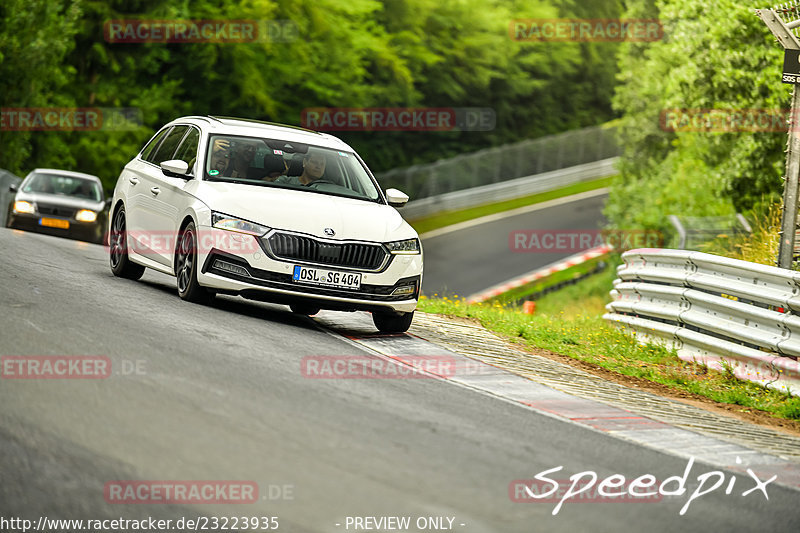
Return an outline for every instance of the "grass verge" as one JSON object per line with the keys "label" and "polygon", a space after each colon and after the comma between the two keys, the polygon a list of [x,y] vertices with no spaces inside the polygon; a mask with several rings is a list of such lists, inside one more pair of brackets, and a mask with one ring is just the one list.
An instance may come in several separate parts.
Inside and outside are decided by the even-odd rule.
{"label": "grass verge", "polygon": [[782,209],[780,204],[771,204],[751,214],[753,234],[731,235],[721,235],[699,247],[702,251],[742,260],[773,266],[775,265],[779,246]]}
{"label": "grass verge", "polygon": [[[748,381],[742,381],[727,373],[713,371],[702,365],[681,360],[674,351],[655,344],[641,345],[629,334],[610,325],[600,317],[604,303],[608,301],[609,276],[613,276],[613,269],[609,269],[609,273],[593,276],[581,283],[549,295],[542,299],[535,315],[526,315],[515,309],[496,304],[468,304],[462,300],[422,298],[418,310],[425,312],[476,319],[486,328],[525,348],[544,349],[601,367],[624,376],[640,378],[720,402],[742,406],[747,413],[749,409],[761,410],[779,418],[800,420],[800,398],[760,386]],[[573,309],[569,302],[587,301],[582,307]]]}
{"label": "grass verge", "polygon": [[536,194],[516,199],[493,203],[457,211],[449,211],[407,222],[420,234],[461,222],[526,206],[610,186],[614,178],[613,176],[572,185],[559,189]]}

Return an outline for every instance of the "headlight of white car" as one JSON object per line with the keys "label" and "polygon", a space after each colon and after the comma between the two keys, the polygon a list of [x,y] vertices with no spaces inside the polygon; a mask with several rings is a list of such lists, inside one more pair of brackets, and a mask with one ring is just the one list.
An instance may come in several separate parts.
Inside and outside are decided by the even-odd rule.
{"label": "headlight of white car", "polygon": [[411,255],[420,254],[420,244],[418,238],[403,240],[386,243],[385,246],[389,249],[390,253],[398,255]]}
{"label": "headlight of white car", "polygon": [[258,236],[264,236],[270,229],[268,227],[220,213],[212,212],[212,226],[215,228]]}

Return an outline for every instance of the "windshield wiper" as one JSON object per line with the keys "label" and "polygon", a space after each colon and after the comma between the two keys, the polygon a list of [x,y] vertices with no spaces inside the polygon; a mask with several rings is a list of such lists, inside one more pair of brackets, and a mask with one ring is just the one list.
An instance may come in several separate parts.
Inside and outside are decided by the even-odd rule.
{"label": "windshield wiper", "polygon": [[259,185],[250,181],[242,180],[235,178],[228,177],[218,178],[213,177],[209,177],[204,179],[207,181],[219,182],[232,183],[252,185]]}

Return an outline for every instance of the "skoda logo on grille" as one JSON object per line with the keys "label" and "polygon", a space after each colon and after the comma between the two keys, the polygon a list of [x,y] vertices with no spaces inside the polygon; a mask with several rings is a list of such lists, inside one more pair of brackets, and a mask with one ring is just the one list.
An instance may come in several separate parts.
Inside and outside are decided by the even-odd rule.
{"label": "skoda logo on grille", "polygon": [[326,227],[324,230],[325,235],[331,237],[335,235],[335,231],[331,228]]}

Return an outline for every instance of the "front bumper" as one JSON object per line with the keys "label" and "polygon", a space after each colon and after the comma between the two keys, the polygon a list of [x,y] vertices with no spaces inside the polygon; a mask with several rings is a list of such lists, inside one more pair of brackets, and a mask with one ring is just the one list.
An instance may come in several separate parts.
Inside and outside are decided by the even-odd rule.
{"label": "front bumper", "polygon": [[[199,244],[198,257],[201,268],[198,274],[198,283],[222,293],[239,295],[251,299],[281,304],[304,304],[325,309],[352,311],[358,310],[384,312],[412,312],[416,307],[422,283],[422,255],[396,255],[379,271],[360,271],[362,279],[360,288],[356,290],[301,284],[293,281],[294,266],[299,265],[336,270],[354,270],[345,268],[278,259],[270,256],[256,237],[234,233],[209,227],[200,227],[198,231]],[[400,287],[411,285],[415,286],[413,294],[396,295],[392,293]],[[203,245],[212,243],[211,247]]]}
{"label": "front bumper", "polygon": [[94,222],[89,223],[60,217],[47,217],[67,221],[70,227],[63,228],[44,226],[40,224],[41,216],[37,215],[10,212],[8,221],[6,225],[10,228],[56,236],[102,244],[103,242],[103,234],[104,222],[100,217]]}

